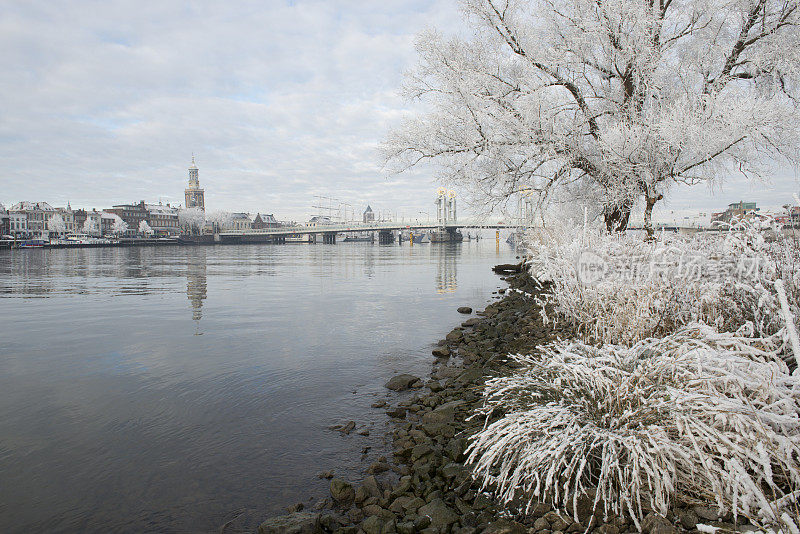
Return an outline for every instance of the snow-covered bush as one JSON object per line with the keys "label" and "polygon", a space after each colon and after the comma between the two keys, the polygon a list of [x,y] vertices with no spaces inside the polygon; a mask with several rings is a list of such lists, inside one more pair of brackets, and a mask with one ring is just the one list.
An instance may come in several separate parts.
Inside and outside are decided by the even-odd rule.
{"label": "snow-covered bush", "polygon": [[[540,356],[512,356],[523,367],[511,375],[490,380],[485,387],[487,426],[474,437],[468,452],[476,475],[505,501],[520,499],[531,504],[548,499],[568,511],[577,498],[596,488],[595,509],[631,517],[639,526],[647,506],[665,516],[672,500],[714,502],[722,512],[730,511],[761,526],[778,526],[796,533],[800,510],[800,380],[777,355],[782,345],[782,337],[755,338],[717,332],[710,326],[693,324],[661,339],[644,340],[631,347],[607,344],[599,347],[576,341],[559,342],[543,348]],[[506,414],[490,424],[489,416],[498,407]]]}
{"label": "snow-covered bush", "polygon": [[611,235],[601,232],[566,226],[535,230],[528,235],[531,259],[531,274],[537,280],[551,283],[551,290],[544,297],[556,313],[547,319],[570,322],[580,339],[588,343],[609,343],[630,345],[647,338],[667,335],[692,322],[714,325],[718,331],[748,333],[752,336],[770,336],[784,328],[774,281],[782,279],[786,288],[789,304],[796,321],[800,314],[800,248],[794,239],[744,222],[724,233],[701,233],[691,237],[661,233],[655,241],[644,241],[636,234]]}

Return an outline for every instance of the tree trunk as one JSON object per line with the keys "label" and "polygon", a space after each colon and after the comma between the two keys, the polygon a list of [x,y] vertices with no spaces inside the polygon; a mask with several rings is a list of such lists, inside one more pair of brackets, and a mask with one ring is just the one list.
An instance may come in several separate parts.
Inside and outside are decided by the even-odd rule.
{"label": "tree trunk", "polygon": [[659,194],[658,196],[654,196],[646,195],[646,204],[644,214],[644,228],[647,234],[646,239],[650,240],[654,238],[654,229],[652,225],[652,220],[651,220],[653,208],[657,201],[663,199],[663,195]]}
{"label": "tree trunk", "polygon": [[621,206],[607,206],[604,210],[603,216],[606,227],[608,233],[623,232],[627,229],[631,210],[629,205],[624,204]]}

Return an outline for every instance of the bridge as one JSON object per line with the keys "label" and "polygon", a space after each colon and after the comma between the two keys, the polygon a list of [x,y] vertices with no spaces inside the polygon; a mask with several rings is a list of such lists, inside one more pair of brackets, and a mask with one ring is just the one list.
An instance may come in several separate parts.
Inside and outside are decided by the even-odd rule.
{"label": "bridge", "polygon": [[394,241],[394,233],[405,230],[425,230],[444,231],[453,233],[462,228],[487,229],[518,229],[520,224],[498,223],[493,223],[477,220],[463,220],[461,221],[425,222],[370,222],[366,223],[350,222],[328,224],[285,226],[263,229],[249,229],[219,232],[219,239],[225,241],[235,240],[244,241],[267,241],[275,243],[285,243],[287,237],[304,236],[312,236],[312,241],[317,242],[316,237],[321,235],[323,243],[335,244],[337,234],[378,233],[379,242],[386,243]]}

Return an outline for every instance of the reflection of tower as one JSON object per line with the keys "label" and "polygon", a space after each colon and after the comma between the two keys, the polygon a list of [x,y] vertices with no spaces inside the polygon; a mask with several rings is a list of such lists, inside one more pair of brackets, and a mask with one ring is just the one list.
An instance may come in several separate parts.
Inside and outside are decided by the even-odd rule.
{"label": "reflection of tower", "polygon": [[204,211],[204,190],[200,188],[199,181],[199,171],[195,163],[194,155],[192,158],[192,162],[189,168],[189,184],[187,189],[185,189],[185,204],[186,208],[192,208],[197,207]]}
{"label": "reflection of tower", "polygon": [[438,293],[449,293],[454,292],[457,288],[457,260],[456,255],[461,249],[453,247],[448,247],[432,249],[439,252],[437,266],[436,286]]}
{"label": "reflection of tower", "polygon": [[187,259],[187,270],[186,274],[187,280],[187,296],[193,309],[192,317],[194,321],[199,322],[202,317],[202,305],[207,296],[206,259],[206,250],[202,247],[194,247]]}

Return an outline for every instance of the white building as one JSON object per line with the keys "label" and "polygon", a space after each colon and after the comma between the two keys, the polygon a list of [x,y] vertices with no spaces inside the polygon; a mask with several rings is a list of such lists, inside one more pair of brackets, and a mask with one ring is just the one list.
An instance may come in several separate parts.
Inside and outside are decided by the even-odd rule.
{"label": "white building", "polygon": [[38,236],[49,232],[48,224],[49,218],[57,211],[52,206],[45,202],[35,202],[23,201],[12,206],[12,211],[25,213],[27,220],[27,233]]}
{"label": "white building", "polygon": [[74,234],[76,231],[74,213],[70,206],[69,201],[66,208],[55,208],[56,213],[61,216],[65,226],[65,232],[68,234]]}
{"label": "white building", "polygon": [[26,212],[10,210],[8,213],[9,219],[9,234],[19,238],[28,236],[27,216]]}
{"label": "white building", "polygon": [[252,221],[248,213],[232,213],[229,220],[226,225],[224,230],[229,231],[237,231],[248,230],[252,229]]}
{"label": "white building", "polygon": [[168,205],[164,205],[160,204],[146,204],[145,207],[147,211],[147,222],[156,235],[176,235],[180,233],[180,225],[179,221],[178,210]]}

